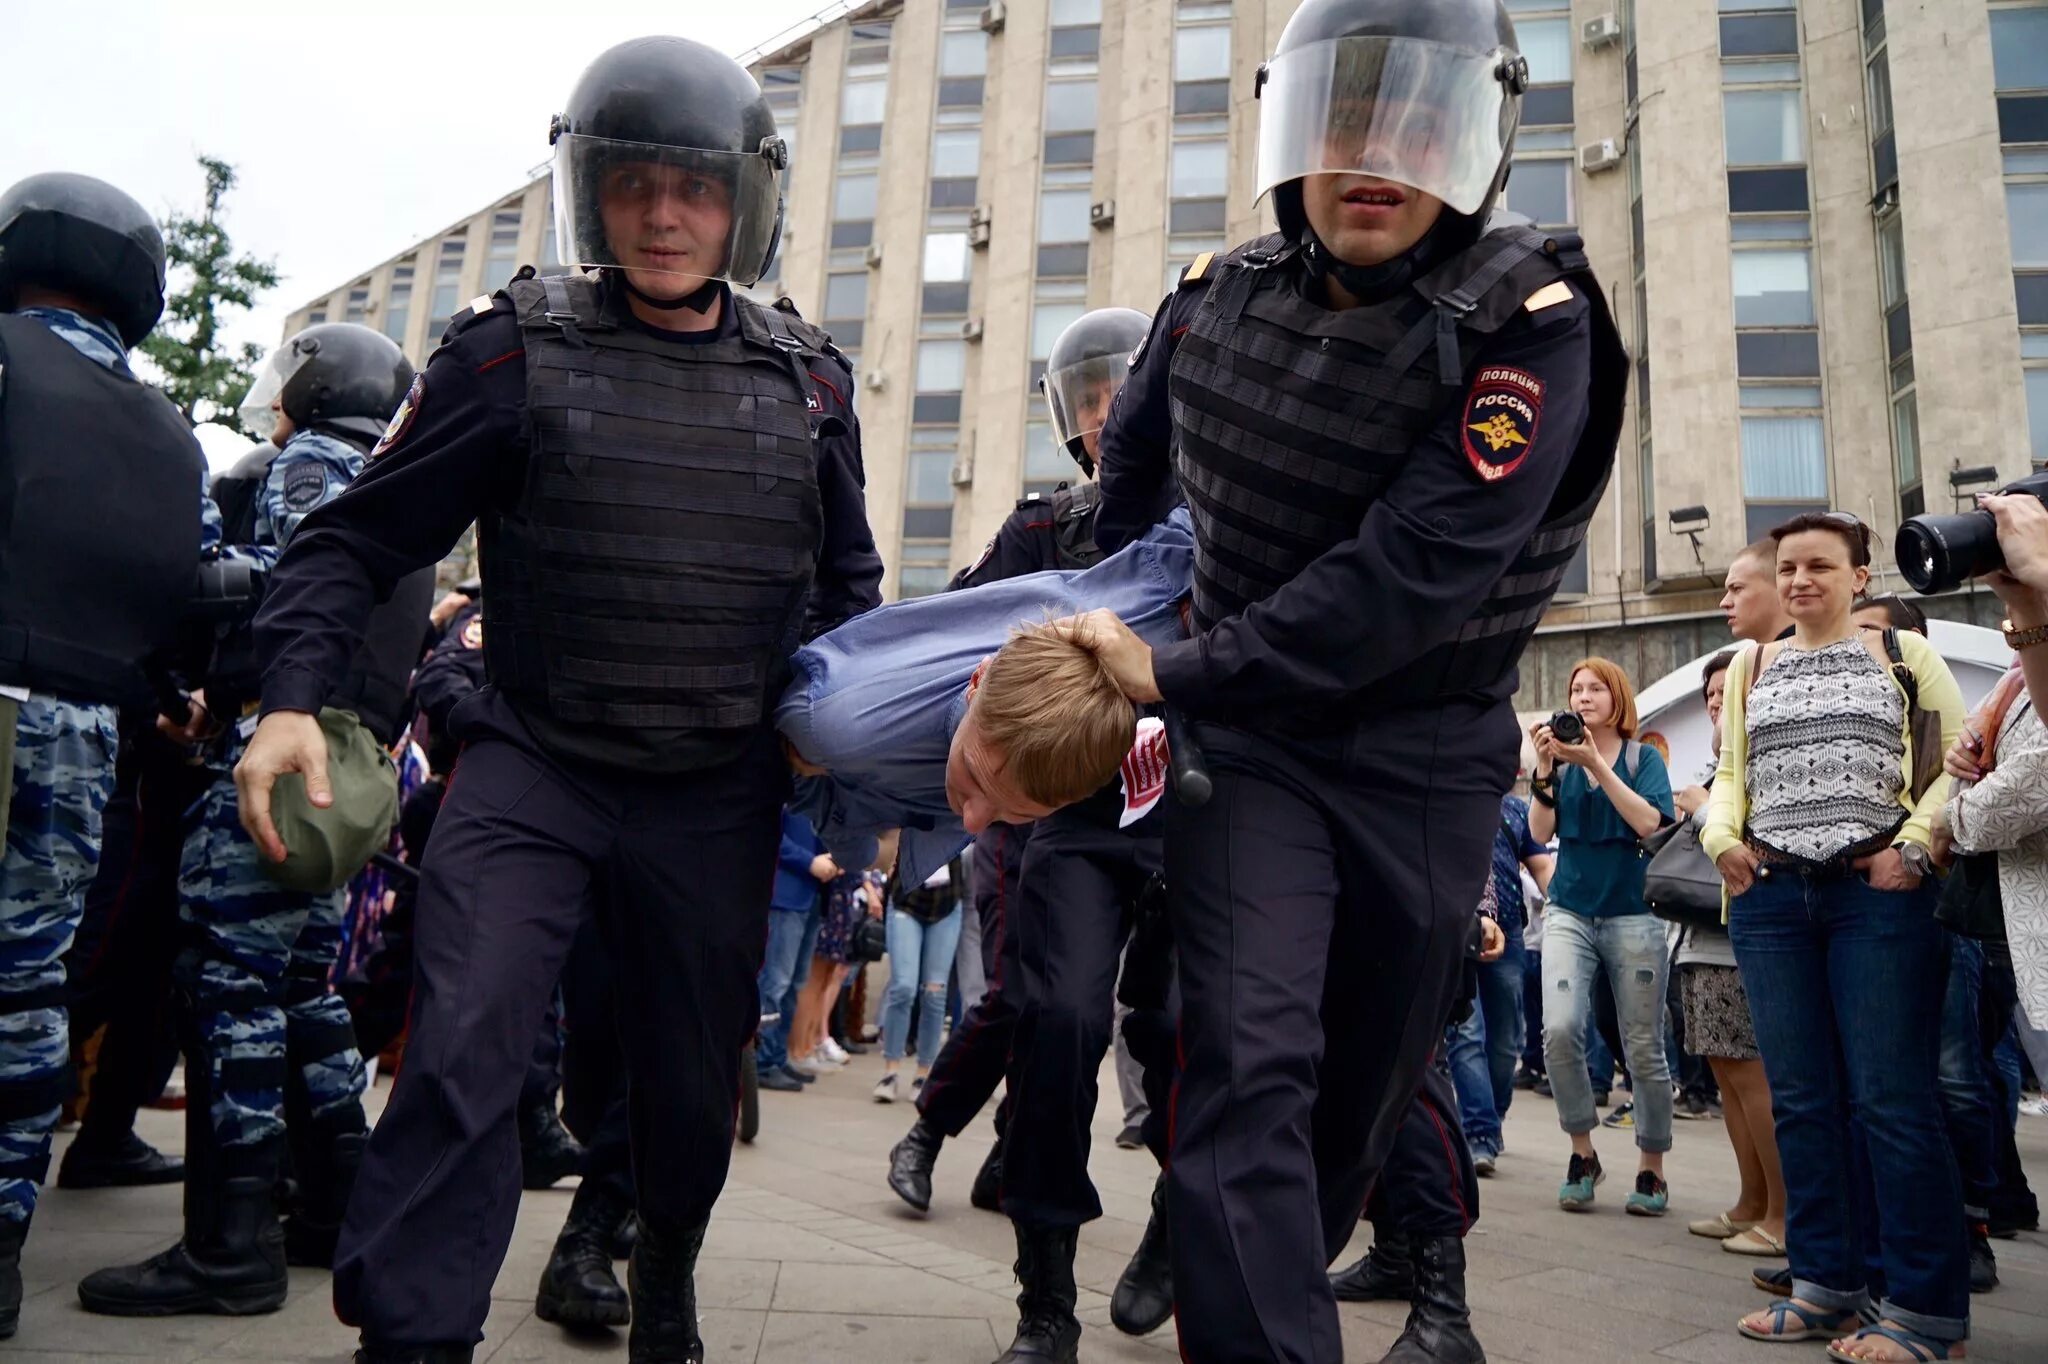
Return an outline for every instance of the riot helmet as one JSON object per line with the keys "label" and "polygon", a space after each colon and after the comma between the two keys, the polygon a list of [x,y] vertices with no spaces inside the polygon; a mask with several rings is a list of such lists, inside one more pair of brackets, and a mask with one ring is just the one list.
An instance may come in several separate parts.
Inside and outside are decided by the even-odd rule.
{"label": "riot helmet", "polygon": [[1088,446],[1106,424],[1112,400],[1129,375],[1130,357],[1150,333],[1151,319],[1136,310],[1112,307],[1090,311],[1067,326],[1052,344],[1040,386],[1048,407],[1053,434],[1089,478],[1095,475],[1096,461]]}
{"label": "riot helmet", "polygon": [[1433,195],[1475,238],[1505,183],[1528,70],[1502,0],[1307,0],[1287,23],[1271,59],[1260,68],[1256,93],[1261,105],[1257,174],[1258,195],[1271,194],[1282,231],[1292,240],[1314,239],[1302,205],[1302,180],[1319,173],[1370,176]]}
{"label": "riot helmet", "polygon": [[92,304],[132,349],[155,327],[163,311],[166,282],[166,251],[159,227],[139,202],[106,182],[80,174],[53,172],[27,177],[0,195],[0,311],[13,311],[20,286],[28,282],[75,295]]}
{"label": "riot helmet", "polygon": [[272,351],[250,388],[237,406],[236,413],[243,427],[263,444],[274,444],[278,415],[273,405],[282,390],[283,378],[280,365],[290,352],[288,346]]}
{"label": "riot helmet", "polygon": [[396,343],[380,332],[358,323],[318,323],[294,335],[272,358],[266,372],[275,372],[277,404],[298,429],[320,429],[370,444],[378,440],[413,381],[414,370]]}
{"label": "riot helmet", "polygon": [[[783,213],[781,182],[789,157],[758,83],[737,62],[708,46],[678,36],[637,38],[607,50],[585,70],[550,130],[557,237],[563,261],[583,268],[615,268],[643,278],[670,276],[677,285],[699,291],[719,279],[750,287],[763,277],[778,245]],[[632,287],[637,295],[659,306],[676,303]]]}

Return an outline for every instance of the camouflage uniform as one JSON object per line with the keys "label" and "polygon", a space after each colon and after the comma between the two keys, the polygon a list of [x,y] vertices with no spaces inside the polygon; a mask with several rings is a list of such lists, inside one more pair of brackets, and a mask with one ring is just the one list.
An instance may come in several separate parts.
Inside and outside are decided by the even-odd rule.
{"label": "camouflage uniform", "polygon": [[[196,825],[186,840],[180,872],[181,915],[192,941],[174,968],[180,992],[190,1003],[203,1053],[214,1136],[225,1154],[265,1146],[284,1135],[286,1109],[324,1126],[361,1132],[365,1070],[343,1000],[327,990],[327,977],[338,951],[347,895],[341,889],[320,896],[286,889],[268,876],[260,852],[242,827],[232,771],[257,723],[253,712],[241,719],[207,759],[216,779],[196,807]],[[334,497],[363,469],[363,454],[332,436],[305,430],[287,439],[258,496],[255,545],[238,547],[269,568],[305,516]]]}
{"label": "camouflage uniform", "polygon": [[[63,956],[72,941],[99,858],[102,815],[113,790],[118,740],[114,707],[33,694],[20,704],[4,860],[0,860],[0,998],[18,1002],[0,1016],[0,1208],[0,1218],[25,1223],[34,1211],[38,1185],[47,1174],[51,1137],[71,1074]],[[127,376],[126,349],[112,327],[71,310],[37,307],[19,313],[36,318],[85,356],[113,371]],[[221,519],[202,483],[202,544],[210,552],[220,545]]]}

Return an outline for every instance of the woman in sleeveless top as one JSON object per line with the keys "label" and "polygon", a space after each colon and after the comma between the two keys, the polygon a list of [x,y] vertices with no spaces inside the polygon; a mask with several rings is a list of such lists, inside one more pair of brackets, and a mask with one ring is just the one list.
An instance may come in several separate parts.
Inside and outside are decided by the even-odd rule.
{"label": "woman in sleeveless top", "polygon": [[[1893,669],[1884,637],[1856,629],[1853,601],[1869,580],[1870,532],[1844,512],[1797,516],[1776,530],[1778,591],[1797,631],[1791,639],[1747,650],[1730,667],[1723,710],[1724,740],[1702,842],[1720,869],[1732,899],[1728,922],[1772,1096],[1786,1188],[1792,1295],[1741,1321],[1743,1335],[1766,1340],[1832,1339],[1830,1358],[1855,1361],[1962,1359],[1968,1330],[1968,1257],[1957,1169],[1947,1145],[1936,1080],[1946,958],[1928,857],[1932,820],[1948,794],[1945,776],[1916,792],[1909,684],[1920,706],[1940,715],[1944,750],[1966,718],[1959,690],[1939,653],[1916,633],[1895,636],[1904,668]],[[1856,1153],[1865,1149],[1878,1210],[1882,1286],[1865,1270]]]}

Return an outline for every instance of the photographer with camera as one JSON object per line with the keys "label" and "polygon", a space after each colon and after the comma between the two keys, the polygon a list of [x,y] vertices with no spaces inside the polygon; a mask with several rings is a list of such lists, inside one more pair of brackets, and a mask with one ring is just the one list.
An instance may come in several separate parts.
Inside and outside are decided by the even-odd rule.
{"label": "photographer with camera", "polygon": [[1663,1216],[1669,1203],[1662,1156],[1671,1146],[1673,1100],[1665,1041],[1665,998],[1669,957],[1664,924],[1651,914],[1643,898],[1644,865],[1638,842],[1674,818],[1673,796],[1663,756],[1634,740],[1638,719],[1632,685],[1619,664],[1591,657],[1574,666],[1569,686],[1569,708],[1531,728],[1537,758],[1530,823],[1535,840],[1559,839],[1556,871],[1551,882],[1544,951],[1544,1027],[1546,1060],[1561,1127],[1571,1136],[1572,1153],[1558,1201],[1567,1212],[1588,1210],[1604,1174],[1590,1136],[1599,1122],[1585,1066],[1585,1040],[1597,973],[1606,972],[1613,990],[1636,1101],[1635,1134],[1642,1164],[1625,1210],[1639,1216]]}

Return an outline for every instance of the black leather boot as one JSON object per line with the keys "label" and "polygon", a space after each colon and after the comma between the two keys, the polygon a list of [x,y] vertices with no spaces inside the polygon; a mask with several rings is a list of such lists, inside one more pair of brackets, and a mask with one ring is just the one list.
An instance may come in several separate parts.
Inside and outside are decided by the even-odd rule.
{"label": "black leather boot", "polygon": [[978,1171],[971,1187],[970,1204],[977,1209],[993,1212],[1001,1212],[1000,1200],[1006,1139],[1000,1130],[995,1143]]}
{"label": "black leather boot", "polygon": [[1015,1268],[1021,1286],[1017,1302],[1021,1316],[1015,1339],[995,1364],[1077,1364],[1081,1327],[1075,1314],[1078,1293],[1073,1271],[1079,1231],[1076,1227],[1029,1226],[1021,1223],[1015,1225],[1018,1257]]}
{"label": "black leather boot", "polygon": [[1163,1171],[1154,1186],[1149,1220],[1140,1243],[1117,1284],[1111,1300],[1111,1320],[1117,1329],[1129,1335],[1146,1335],[1166,1322],[1173,1309],[1172,1278],[1166,1200],[1166,1177]]}
{"label": "black leather boot", "polygon": [[365,1131],[334,1132],[324,1132],[301,1153],[296,1205],[283,1223],[287,1261],[291,1265],[331,1270],[338,1237],[369,1138]]}
{"label": "black leather boot", "polygon": [[637,1215],[629,1209],[620,1220],[612,1235],[610,1242],[611,1257],[615,1260],[628,1260],[639,1240],[639,1226]]}
{"label": "black leather boot", "polygon": [[702,1364],[705,1349],[699,1335],[693,1274],[706,1229],[700,1226],[674,1245],[663,1244],[644,1223],[629,1267],[632,1325],[629,1340],[628,1364]]}
{"label": "black leather boot", "polygon": [[83,1131],[67,1150],[59,1168],[58,1187],[71,1190],[159,1185],[181,1182],[185,1176],[184,1161],[166,1157],[130,1129],[104,1148],[97,1141],[89,1141]]}
{"label": "black leather boot", "polygon": [[920,1212],[928,1212],[931,1200],[931,1176],[944,1136],[920,1117],[906,1135],[891,1151],[888,1183],[891,1189],[910,1206]]}
{"label": "black leather boot", "polygon": [[277,1311],[285,1302],[288,1283],[282,1231],[274,1208],[273,1175],[231,1177],[208,1185],[187,1185],[184,1237],[177,1245],[137,1265],[105,1269],[88,1276],[78,1287],[80,1301],[87,1311],[114,1316],[149,1317],[182,1314],[244,1315]]}
{"label": "black leather boot", "polygon": [[20,1255],[28,1228],[28,1222],[0,1218],[0,1339],[8,1339],[16,1334],[23,1289],[20,1271]]}
{"label": "black leather boot", "polygon": [[1335,1298],[1341,1301],[1410,1300],[1415,1290],[1415,1277],[1408,1237],[1403,1233],[1376,1225],[1374,1243],[1369,1254],[1353,1265],[1329,1276]]}
{"label": "black leather boot", "polygon": [[536,1314],[543,1320],[571,1327],[613,1327],[627,1325],[631,1316],[627,1293],[619,1284],[612,1266],[612,1242],[622,1221],[631,1212],[588,1180],[577,1189],[568,1217],[541,1278],[536,1300]]}
{"label": "black leather boot", "polygon": [[1413,1305],[1403,1332],[1380,1364],[1485,1364],[1485,1354],[1472,1331],[1465,1293],[1465,1255],[1462,1237],[1446,1236],[1414,1239],[1412,1247],[1415,1286]]}
{"label": "black leather boot", "polygon": [[527,1190],[547,1190],[562,1179],[581,1172],[586,1151],[564,1127],[551,1099],[527,1105],[519,1112],[523,1188]]}
{"label": "black leather boot", "polygon": [[379,1346],[366,1343],[354,1355],[355,1364],[472,1364],[473,1346],[453,1344],[398,1346]]}

